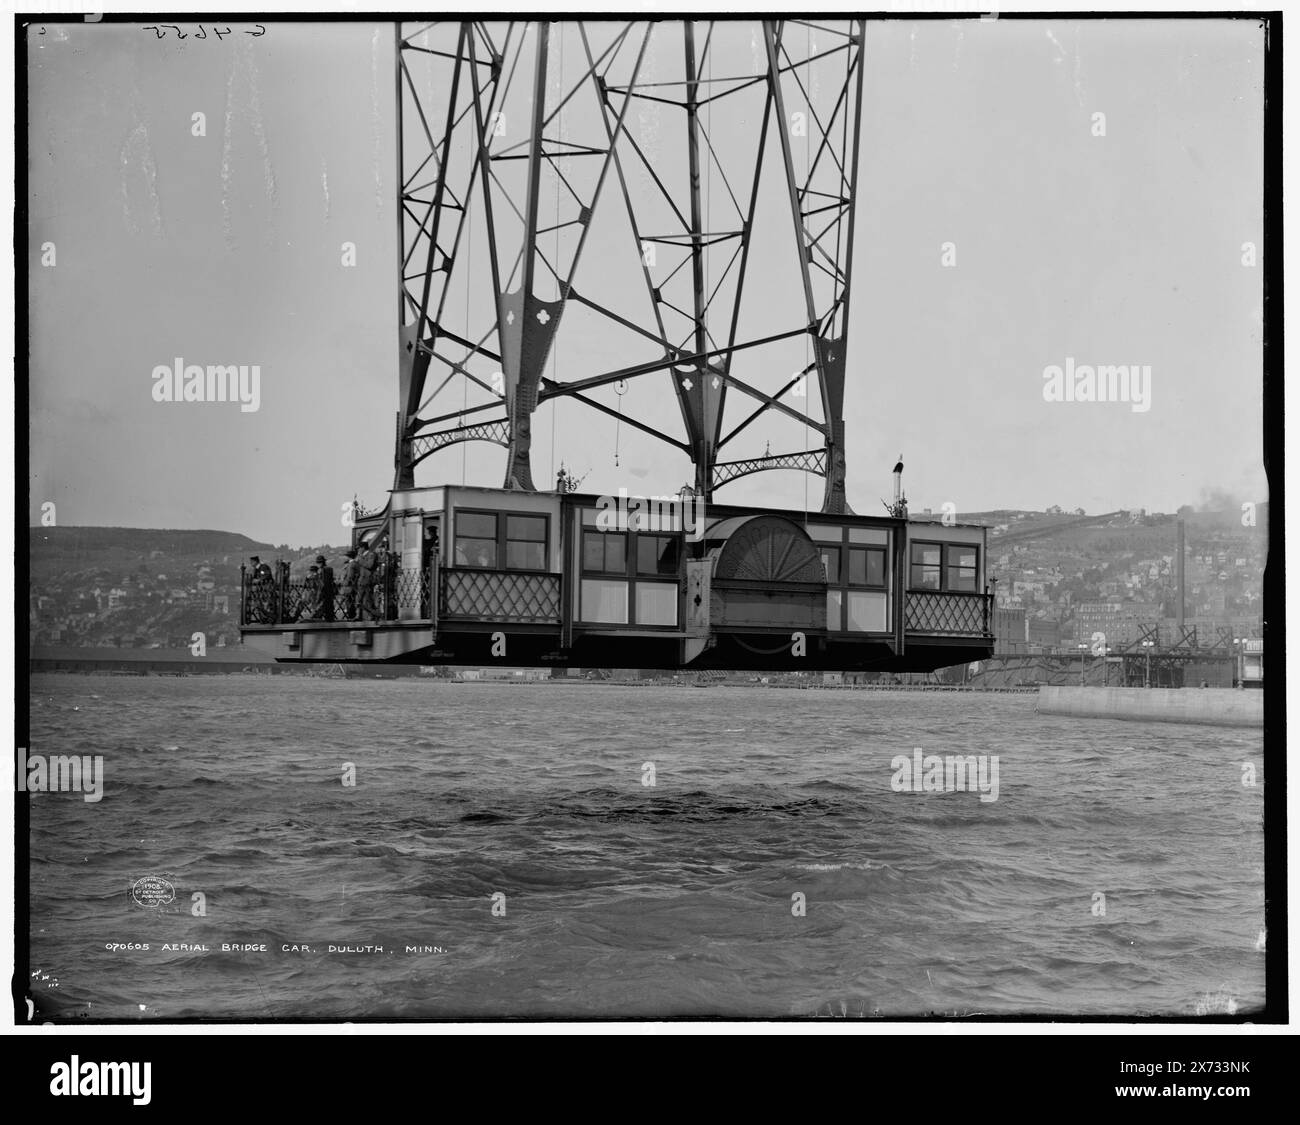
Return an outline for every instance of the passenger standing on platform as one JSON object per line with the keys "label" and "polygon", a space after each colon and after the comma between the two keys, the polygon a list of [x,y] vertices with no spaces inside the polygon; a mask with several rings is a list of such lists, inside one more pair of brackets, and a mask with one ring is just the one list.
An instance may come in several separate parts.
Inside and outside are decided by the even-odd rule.
{"label": "passenger standing on platform", "polygon": [[359,567],[357,561],[357,552],[355,548],[350,548],[345,552],[346,560],[342,570],[342,579],[343,613],[346,620],[355,620],[357,613],[357,591]]}
{"label": "passenger standing on platform", "polygon": [[315,560],[320,570],[321,590],[320,607],[322,620],[331,621],[335,620],[334,606],[335,590],[333,569],[328,565],[324,555],[318,555]]}
{"label": "passenger standing on platform", "polygon": [[374,585],[376,578],[377,558],[369,543],[363,540],[357,559],[358,569],[358,590],[359,610],[358,619],[378,621],[378,611],[376,606]]}
{"label": "passenger standing on platform", "polygon": [[387,618],[389,605],[388,596],[388,579],[392,569],[395,556],[386,550],[382,549],[375,552],[376,558],[372,588],[373,620],[379,621]]}
{"label": "passenger standing on platform", "polygon": [[283,559],[277,559],[270,595],[271,613],[276,622],[290,622],[296,618],[297,606],[292,609],[290,599],[292,592],[290,588],[291,566],[289,562]]}
{"label": "passenger standing on platform", "polygon": [[273,623],[274,611],[274,581],[271,569],[267,564],[261,562],[259,556],[251,556],[252,569],[250,588],[250,597],[251,619],[258,623]]}
{"label": "passenger standing on platform", "polygon": [[303,599],[299,617],[299,621],[317,621],[321,619],[321,579],[319,566],[312,564],[309,569],[309,573],[304,583]]}

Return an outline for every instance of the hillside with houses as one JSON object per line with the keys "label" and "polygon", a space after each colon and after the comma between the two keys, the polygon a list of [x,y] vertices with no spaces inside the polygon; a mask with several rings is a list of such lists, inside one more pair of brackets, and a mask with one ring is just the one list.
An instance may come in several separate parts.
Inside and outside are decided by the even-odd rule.
{"label": "hillside with houses", "polygon": [[[1239,636],[1258,636],[1263,617],[1262,586],[1267,553],[1267,504],[1255,506],[1252,524],[1240,508],[1209,512],[1186,508],[1171,514],[1124,510],[1092,516],[1080,510],[1001,510],[959,514],[960,521],[989,527],[989,573],[995,580],[998,651],[1070,652],[1102,631],[1111,647],[1132,644],[1143,629],[1156,624],[1165,643],[1172,643],[1176,616],[1176,523],[1184,520],[1187,555],[1185,621],[1208,639],[1224,628]],[[338,565],[343,548],[337,545],[275,546],[225,531],[35,527],[30,532],[29,626],[32,645],[134,648],[187,646],[195,632],[204,632],[209,648],[238,644],[240,567],[252,554],[287,559],[298,571],[319,552]],[[912,519],[943,519],[941,513],[912,513]]]}
{"label": "hillside with houses", "polygon": [[240,568],[252,554],[296,560],[321,552],[337,555],[343,548],[329,546],[296,548],[260,543],[240,534],[220,531],[77,527],[37,527],[30,530],[30,644],[104,648],[177,648],[188,646],[194,633],[203,632],[210,648],[239,644]]}

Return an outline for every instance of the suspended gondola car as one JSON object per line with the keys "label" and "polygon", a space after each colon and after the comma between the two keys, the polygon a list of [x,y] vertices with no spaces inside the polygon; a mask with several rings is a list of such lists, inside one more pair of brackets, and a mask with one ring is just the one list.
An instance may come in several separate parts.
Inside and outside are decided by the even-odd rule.
{"label": "suspended gondola car", "polygon": [[[881,517],[854,515],[846,503],[844,396],[863,75],[863,22],[737,21],[454,22],[398,28],[395,40],[401,253],[396,476],[384,509],[356,516],[352,542],[377,563],[365,592],[292,579],[287,567],[245,575],[241,623],[244,640],[283,661],[443,663],[661,668],[932,670],[992,653],[984,528],[908,519],[896,468],[894,502]],[[563,476],[552,493],[534,489],[531,460],[533,417],[539,406],[562,398],[599,411],[686,454],[694,467],[694,486],[667,501],[582,494]],[[719,504],[715,491],[749,473],[799,469],[825,478],[820,513]],[[467,440],[506,446],[504,487],[415,486],[415,466],[426,458]],[[724,462],[718,454],[760,418],[781,414],[820,436],[821,447]],[[623,411],[629,383],[649,379],[675,395],[684,435]],[[626,335],[627,345],[576,331],[564,355],[572,382],[555,378],[555,356],[574,313]],[[644,304],[641,324],[601,300],[619,289],[614,262],[633,269]],[[756,278],[751,256],[762,230],[763,248],[786,247],[787,266]],[[797,352],[804,366],[770,393],[745,372],[781,371]],[[587,369],[622,348],[629,361],[615,370]],[[638,172],[655,208],[635,199],[628,183]],[[579,273],[589,243],[607,255]],[[632,241],[623,256],[608,244],[620,230]],[[743,407],[737,424],[723,432],[728,405]],[[442,394],[455,406],[442,414],[428,407]]]}

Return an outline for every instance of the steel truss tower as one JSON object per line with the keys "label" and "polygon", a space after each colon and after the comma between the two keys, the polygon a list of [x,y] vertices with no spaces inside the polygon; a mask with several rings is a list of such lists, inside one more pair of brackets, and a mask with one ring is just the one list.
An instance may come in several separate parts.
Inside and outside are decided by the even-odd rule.
{"label": "steel truss tower", "polygon": [[[400,405],[397,424],[396,488],[413,488],[415,465],[439,450],[466,441],[491,441],[506,447],[505,488],[533,490],[532,424],[539,405],[563,397],[610,416],[685,453],[694,466],[695,491],[707,499],[727,482],[768,469],[801,469],[825,477],[822,511],[846,512],[843,408],[863,74],[863,21],[594,22],[462,22],[398,25],[396,45],[400,199]],[[598,400],[608,388],[623,393],[632,380],[655,380],[675,394],[683,426],[676,434]],[[775,412],[817,435],[812,448],[725,460],[732,440]],[[743,316],[756,291],[755,250],[781,247],[785,280],[799,282],[779,321]],[[622,242],[639,261],[638,313],[613,307],[591,250]],[[764,390],[736,372],[801,339],[808,362],[794,372],[773,363],[785,385]],[[596,321],[630,340],[625,353],[590,347]],[[569,378],[556,377],[560,349]]]}

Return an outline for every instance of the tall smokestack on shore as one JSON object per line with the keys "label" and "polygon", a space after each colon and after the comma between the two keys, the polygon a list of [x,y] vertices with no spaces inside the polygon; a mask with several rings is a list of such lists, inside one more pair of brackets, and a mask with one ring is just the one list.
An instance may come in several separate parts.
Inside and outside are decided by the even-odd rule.
{"label": "tall smokestack on shore", "polygon": [[1177,524],[1176,583],[1177,587],[1176,622],[1179,641],[1181,637],[1185,621],[1185,521],[1179,517]]}

